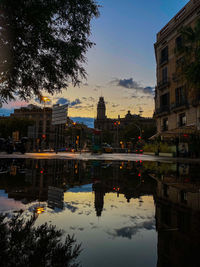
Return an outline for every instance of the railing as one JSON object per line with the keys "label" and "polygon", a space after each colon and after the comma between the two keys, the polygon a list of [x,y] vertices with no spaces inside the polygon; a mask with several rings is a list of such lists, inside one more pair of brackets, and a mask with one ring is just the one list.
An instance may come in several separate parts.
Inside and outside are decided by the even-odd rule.
{"label": "railing", "polygon": [[188,105],[188,100],[186,99],[184,99],[182,100],[178,102],[178,101],[174,103],[172,103],[170,109],[171,107],[171,110],[182,107],[187,107]]}
{"label": "railing", "polygon": [[166,125],[162,125],[162,129],[163,133],[164,131],[168,131],[168,126]]}
{"label": "railing", "polygon": [[171,111],[170,110],[170,109],[169,105],[164,105],[166,106],[161,106],[160,108],[156,109],[155,114],[156,115],[162,113]]}
{"label": "railing", "polygon": [[178,123],[178,127],[182,127],[186,126],[186,123],[184,123],[179,121]]}
{"label": "railing", "polygon": [[168,57],[167,56],[165,57],[160,59],[160,65],[163,65],[168,63]]}
{"label": "railing", "polygon": [[198,96],[196,98],[192,100],[192,105],[194,106],[198,106],[200,103],[200,95],[196,95]]}
{"label": "railing", "polygon": [[165,88],[170,86],[170,79],[168,78],[158,83],[157,88],[158,90],[162,90],[165,89]]}

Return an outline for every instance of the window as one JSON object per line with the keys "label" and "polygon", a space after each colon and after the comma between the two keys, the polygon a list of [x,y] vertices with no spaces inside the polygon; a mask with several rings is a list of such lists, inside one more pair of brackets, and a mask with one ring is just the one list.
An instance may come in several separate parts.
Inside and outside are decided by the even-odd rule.
{"label": "window", "polygon": [[168,79],[168,68],[166,67],[165,66],[162,70],[162,83],[166,83]]}
{"label": "window", "polygon": [[183,43],[183,39],[182,36],[178,36],[176,39],[176,48],[177,50],[181,49]]}
{"label": "window", "polygon": [[175,92],[176,96],[175,94],[176,103],[176,106],[179,106],[184,104],[185,102],[185,96],[183,87],[178,87],[180,88],[176,88]]}
{"label": "window", "polygon": [[185,126],[186,124],[186,117],[185,113],[183,113],[179,115],[179,126]]}
{"label": "window", "polygon": [[168,118],[164,118],[163,121],[163,131],[167,131],[168,129]]}
{"label": "window", "polygon": [[163,193],[164,197],[168,197],[169,196],[168,193],[168,185],[167,184],[163,184]]}
{"label": "window", "polygon": [[186,204],[187,202],[187,193],[184,191],[180,191],[180,198],[181,202]]}
{"label": "window", "polygon": [[166,206],[163,205],[161,209],[161,222],[167,225],[167,226],[171,226],[171,212],[170,207]]}
{"label": "window", "polygon": [[162,48],[161,55],[160,64],[164,64],[163,63],[168,61],[168,46],[166,46],[163,50]]}
{"label": "window", "polygon": [[163,94],[160,98],[160,106],[168,106],[169,104],[169,93],[165,93],[167,94]]}
{"label": "window", "polygon": [[185,62],[185,57],[184,56],[180,57],[180,58],[176,60],[176,67],[179,68],[183,66]]}

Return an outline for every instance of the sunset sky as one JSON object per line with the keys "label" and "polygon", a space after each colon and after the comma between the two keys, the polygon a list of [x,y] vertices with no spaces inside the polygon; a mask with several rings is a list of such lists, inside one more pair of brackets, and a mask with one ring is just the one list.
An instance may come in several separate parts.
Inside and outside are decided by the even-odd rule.
{"label": "sunset sky", "polygon": [[[117,117],[118,113],[122,117],[126,114],[128,109],[133,113],[138,114],[140,110],[143,111],[143,116],[152,116],[154,107],[154,89],[156,81],[155,65],[154,46],[156,39],[156,33],[189,1],[183,0],[99,0],[101,16],[92,22],[92,33],[91,40],[97,44],[87,53],[88,63],[86,67],[88,75],[88,79],[79,87],[74,88],[70,86],[66,91],[59,95],[52,97],[52,104],[58,102],[62,104],[69,103],[69,116],[76,117],[89,117],[94,118],[96,115],[96,107],[99,96],[103,95],[106,102],[107,112],[107,117]],[[9,113],[12,108],[26,106],[27,103],[19,101],[4,105],[0,111],[0,115]],[[36,104],[36,101],[30,102]]]}

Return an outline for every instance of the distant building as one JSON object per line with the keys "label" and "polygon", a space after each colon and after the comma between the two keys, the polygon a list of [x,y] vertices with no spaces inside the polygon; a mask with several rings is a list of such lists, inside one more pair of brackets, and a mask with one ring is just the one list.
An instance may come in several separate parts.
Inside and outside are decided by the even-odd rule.
{"label": "distant building", "polygon": [[114,133],[114,139],[116,139],[115,136],[117,133],[117,131],[121,131],[122,130],[126,127],[134,123],[135,123],[137,127],[137,123],[141,124],[150,125],[154,124],[154,119],[152,118],[146,118],[139,115],[133,114],[131,114],[130,109],[127,113],[124,118],[120,118],[120,116],[117,116],[119,117],[115,119],[107,118],[106,113],[106,105],[104,99],[104,97],[100,97],[97,106],[97,117],[94,122],[94,127],[102,131],[108,131]]}
{"label": "distant building", "polygon": [[176,49],[181,43],[181,38],[180,31],[181,27],[190,26],[194,26],[200,12],[200,1],[194,0],[190,0],[188,4],[185,5],[175,17],[173,17],[157,35],[157,40],[155,44],[155,51],[157,66],[157,85],[155,91],[155,112],[154,116],[157,123],[157,129],[158,135],[176,137],[180,137],[180,134],[190,134],[194,133],[200,129],[200,98],[192,93],[192,89],[190,85],[187,85],[186,81],[179,75],[177,69],[178,65],[183,58],[183,55],[177,55]]}
{"label": "distant building", "polygon": [[28,129],[28,133],[27,134],[32,143],[30,149],[34,149],[34,148],[38,149],[41,147],[41,143],[45,138],[45,148],[54,147],[54,127],[51,122],[52,122],[52,108],[47,107],[43,108],[31,104],[26,107],[22,107],[18,109],[15,109],[13,114],[11,114],[11,117],[22,118],[30,119],[34,121],[34,125],[29,127]]}

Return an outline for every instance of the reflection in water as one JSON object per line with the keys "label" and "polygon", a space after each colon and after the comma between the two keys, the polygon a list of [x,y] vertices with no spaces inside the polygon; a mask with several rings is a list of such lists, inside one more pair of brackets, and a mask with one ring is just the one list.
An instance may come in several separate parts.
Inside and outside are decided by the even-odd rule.
{"label": "reflection in water", "polygon": [[[78,241],[83,243],[83,251],[80,258],[83,265],[89,267],[112,266],[124,266],[125,260],[127,266],[155,267],[157,261],[157,267],[172,267],[197,266],[198,252],[200,245],[200,232],[199,228],[200,222],[200,179],[199,166],[186,164],[150,162],[130,162],[90,161],[86,162],[73,160],[41,160],[22,159],[18,160],[2,160],[0,164],[0,198],[2,210],[21,209],[30,210],[30,206],[43,203],[44,212],[37,218],[36,225],[49,221],[70,234],[75,234]],[[12,199],[18,200],[15,205],[7,204]]]}
{"label": "reflection in water", "polygon": [[199,266],[200,229],[199,230],[200,223],[200,176],[198,171],[199,166],[193,166],[182,164],[177,164],[174,166],[175,172],[169,171],[163,174],[151,174],[153,178],[157,180],[157,192],[155,197],[156,209],[156,225],[158,233],[158,262],[157,267],[169,267],[167,266],[185,267],[190,266],[195,267]]}

